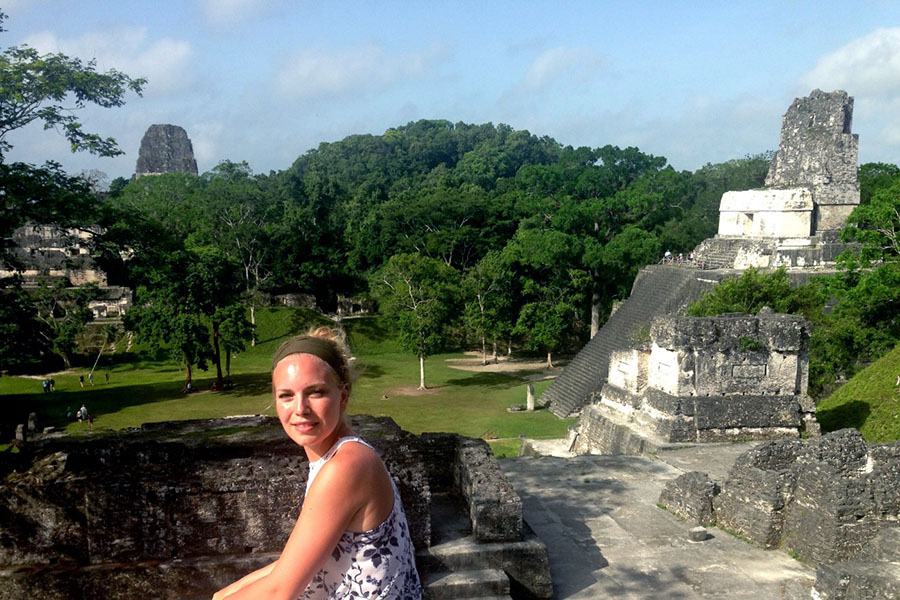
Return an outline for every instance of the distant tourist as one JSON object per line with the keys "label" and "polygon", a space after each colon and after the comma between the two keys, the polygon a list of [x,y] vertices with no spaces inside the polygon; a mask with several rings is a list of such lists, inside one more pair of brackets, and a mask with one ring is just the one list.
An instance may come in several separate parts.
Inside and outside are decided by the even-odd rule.
{"label": "distant tourist", "polygon": [[81,375],[79,377],[79,383],[81,388],[84,388],[84,377],[85,376]]}
{"label": "distant tourist", "polygon": [[70,421],[72,420],[72,416],[71,407],[69,406],[67,406],[66,411],[66,418],[69,422]]}
{"label": "distant tourist", "polygon": [[79,409],[78,413],[79,417],[79,421],[83,421],[87,420],[88,412],[85,405],[83,404],[81,408]]}
{"label": "distant tourist", "polygon": [[109,383],[110,377],[109,372],[105,372],[105,381],[107,385]]}
{"label": "distant tourist", "polygon": [[48,394],[50,388],[49,384],[49,380],[46,379],[42,381],[43,392]]}
{"label": "distant tourist", "polygon": [[328,328],[321,328],[309,335],[291,338],[280,346],[274,355],[272,377],[276,411],[287,436],[304,449],[311,463],[305,496],[299,517],[278,560],[217,592],[212,599],[283,598],[383,598],[419,600],[422,594],[406,519],[397,488],[378,455],[370,445],[355,435],[344,419],[353,379],[348,350],[341,334]]}
{"label": "distant tourist", "polygon": [[94,420],[93,415],[90,413],[88,413],[86,418],[89,424],[90,428],[93,428],[93,424]]}
{"label": "distant tourist", "polygon": [[49,387],[51,392],[54,392],[55,390],[55,380],[52,378],[50,378],[49,381]]}
{"label": "distant tourist", "polygon": [[672,261],[672,253],[668,250],[667,249],[664,255],[664,259],[666,263],[671,263]]}
{"label": "distant tourist", "polygon": [[93,371],[90,371],[88,375],[88,379],[91,386],[95,385],[94,384],[93,379]]}

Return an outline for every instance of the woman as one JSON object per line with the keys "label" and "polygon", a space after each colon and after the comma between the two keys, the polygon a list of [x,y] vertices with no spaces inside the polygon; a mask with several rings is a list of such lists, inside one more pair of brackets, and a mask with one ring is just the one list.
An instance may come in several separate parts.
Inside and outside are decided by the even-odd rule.
{"label": "woman", "polygon": [[305,450],[311,465],[305,499],[298,519],[278,560],[217,592],[213,599],[375,598],[419,600],[422,588],[415,568],[414,553],[399,494],[383,463],[370,445],[356,437],[343,420],[353,380],[348,351],[342,339],[328,328],[320,328],[309,335],[294,337],[280,346],[273,359],[273,389],[277,414],[286,434]]}

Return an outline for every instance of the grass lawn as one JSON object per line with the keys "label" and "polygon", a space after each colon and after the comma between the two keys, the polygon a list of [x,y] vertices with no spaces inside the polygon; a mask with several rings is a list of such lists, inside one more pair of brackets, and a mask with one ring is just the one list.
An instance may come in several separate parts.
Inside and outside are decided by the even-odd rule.
{"label": "grass lawn", "polygon": [[[92,386],[87,383],[87,368],[54,375],[57,392],[44,394],[40,378],[0,377],[0,398],[3,414],[23,423],[29,412],[38,412],[38,427],[52,425],[75,434],[88,432],[88,425],[66,420],[67,407],[74,413],[83,403],[93,416],[95,430],[134,427],[146,422],[216,417],[247,414],[274,414],[270,386],[270,361],[276,347],[294,331],[305,331],[309,325],[322,320],[311,313],[294,309],[266,309],[257,312],[259,344],[232,358],[232,377],[237,387],[224,392],[203,391],[188,395],[181,394],[185,373],[177,364],[164,362],[136,362],[111,365],[101,357]],[[473,372],[451,368],[446,361],[464,355],[457,353],[429,357],[426,361],[427,392],[418,391],[418,360],[400,349],[377,318],[346,319],[347,335],[362,372],[352,392],[348,413],[388,416],[409,432],[444,431],[491,439],[523,436],[547,439],[563,437],[574,419],[560,420],[546,410],[512,413],[506,411],[507,406],[525,403],[527,383],[522,377],[503,373]],[[194,384],[198,390],[207,390],[214,380],[214,372],[195,370]],[[543,391],[550,382],[535,382],[536,395]],[[505,455],[515,443],[512,439],[502,447]],[[78,375],[85,375],[85,388],[79,386]],[[104,382],[105,372],[110,372],[110,384]]]}
{"label": "grass lawn", "polygon": [[857,427],[869,443],[888,443],[900,440],[900,387],[895,386],[900,372],[900,345],[862,371],[827,398],[821,401],[817,408],[817,418],[825,431],[829,431],[849,427]]}

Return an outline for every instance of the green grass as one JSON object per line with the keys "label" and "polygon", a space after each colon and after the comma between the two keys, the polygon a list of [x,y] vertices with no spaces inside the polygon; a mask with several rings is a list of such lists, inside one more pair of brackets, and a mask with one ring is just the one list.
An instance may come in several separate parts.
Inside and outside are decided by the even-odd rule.
{"label": "green grass", "polygon": [[842,428],[853,427],[858,429],[869,443],[887,443],[900,440],[900,388],[895,386],[900,370],[900,345],[862,371],[827,398],[821,401],[817,408],[817,418],[825,431],[831,431]]}
{"label": "green grass", "polygon": [[[106,356],[100,359],[93,388],[87,384],[87,368],[55,376],[57,392],[43,394],[40,380],[21,377],[0,377],[0,410],[17,422],[24,422],[29,412],[37,412],[39,428],[51,425],[75,434],[89,431],[87,424],[66,421],[66,408],[76,411],[83,403],[94,417],[95,429],[119,429],[156,421],[206,418],[247,414],[274,414],[270,388],[271,358],[277,346],[292,333],[304,331],[325,321],[310,311],[295,309],[265,309],[257,311],[257,345],[232,358],[232,375],[236,388],[221,393],[204,391],[189,395],[180,393],[186,372],[175,363],[144,361],[110,365]],[[416,390],[419,379],[417,358],[402,351],[378,318],[345,319],[345,330],[362,373],[352,392],[348,413],[388,416],[409,432],[442,431],[484,438],[516,438],[520,435],[544,439],[564,437],[573,419],[561,420],[544,409],[532,412],[508,413],[506,407],[525,402],[527,381],[515,375],[463,371],[449,367],[445,360],[462,356],[458,353],[433,356],[426,359],[426,381],[430,389],[424,393]],[[194,384],[198,390],[207,390],[214,380],[214,371],[194,371]],[[535,382],[536,394],[543,391],[550,381]],[[86,382],[83,389],[79,386],[78,376],[84,374]],[[110,372],[110,384],[105,384],[103,374]]]}

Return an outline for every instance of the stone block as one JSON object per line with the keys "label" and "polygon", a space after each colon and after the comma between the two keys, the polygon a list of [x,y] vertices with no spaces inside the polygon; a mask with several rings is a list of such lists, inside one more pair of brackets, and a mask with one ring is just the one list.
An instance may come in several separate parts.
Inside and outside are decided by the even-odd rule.
{"label": "stone block", "polygon": [[499,467],[487,443],[482,440],[459,437],[457,449],[457,456],[454,466],[457,485],[469,508],[473,534],[479,541],[493,542],[520,541],[523,536],[522,501],[509,484]]}
{"label": "stone block", "polygon": [[734,428],[765,428],[788,427],[799,429],[802,420],[799,402],[791,396],[762,396],[743,395],[739,396],[699,396],[695,398],[695,411],[694,422],[698,430]]}
{"label": "stone block", "polygon": [[[706,473],[694,471],[686,473],[668,482],[661,493],[658,502],[671,512],[689,523],[701,525],[713,525],[716,521],[713,509],[713,499],[720,491],[719,485],[710,480]],[[704,529],[701,540],[705,539],[706,533]]]}
{"label": "stone block", "polygon": [[792,499],[796,475],[791,469],[802,446],[801,441],[778,441],[762,444],[740,456],[735,462],[713,503],[717,524],[721,527],[744,536],[755,543],[767,548],[774,548],[780,545],[785,507]]}

